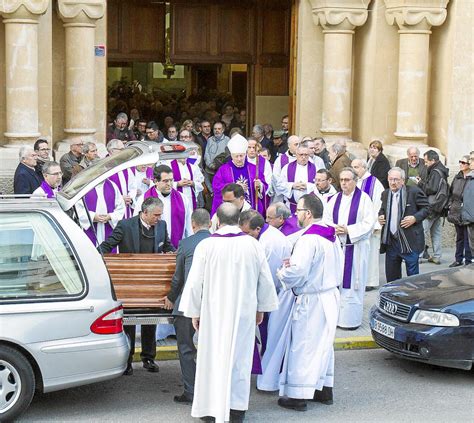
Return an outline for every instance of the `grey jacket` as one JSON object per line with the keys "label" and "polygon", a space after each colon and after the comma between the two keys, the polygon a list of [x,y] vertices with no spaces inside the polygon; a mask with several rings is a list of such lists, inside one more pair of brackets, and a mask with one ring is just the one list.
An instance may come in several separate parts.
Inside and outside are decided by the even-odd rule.
{"label": "grey jacket", "polygon": [[466,183],[464,187],[462,209],[462,220],[464,224],[474,224],[474,171],[471,171],[466,178]]}

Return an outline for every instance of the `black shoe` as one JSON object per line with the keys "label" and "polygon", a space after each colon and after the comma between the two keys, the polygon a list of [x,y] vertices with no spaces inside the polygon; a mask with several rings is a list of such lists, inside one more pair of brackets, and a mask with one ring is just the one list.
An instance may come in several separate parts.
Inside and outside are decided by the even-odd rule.
{"label": "black shoe", "polygon": [[201,417],[200,420],[208,422],[215,422],[215,418],[211,416],[203,416],[205,417]]}
{"label": "black shoe", "polygon": [[307,401],[303,399],[283,398],[279,398],[278,403],[278,405],[284,408],[299,411],[306,411],[307,409]]}
{"label": "black shoe", "polygon": [[123,375],[128,376],[134,375],[133,374],[133,368],[131,363],[130,362],[127,366],[127,367],[123,373]]}
{"label": "black shoe", "polygon": [[425,248],[423,252],[422,259],[429,259],[430,256],[429,255],[428,251],[429,247],[427,246],[425,246]]}
{"label": "black shoe", "polygon": [[150,372],[159,372],[159,366],[151,359],[144,359],[143,362],[143,368],[149,371]]}
{"label": "black shoe", "polygon": [[466,260],[464,264],[467,266],[473,263],[473,261]]}
{"label": "black shoe", "polygon": [[241,410],[235,410],[231,409],[230,412],[230,422],[233,423],[240,423],[244,422],[245,415],[245,411]]}
{"label": "black shoe", "polygon": [[333,403],[333,394],[332,387],[327,387],[325,385],[321,391],[317,390],[315,390],[315,391],[313,399],[314,402],[318,402],[327,405],[332,405]]}
{"label": "black shoe", "polygon": [[449,265],[449,268],[452,268],[462,266],[463,264],[462,262],[454,261],[453,263]]}
{"label": "black shoe", "polygon": [[356,330],[361,326],[353,327],[343,327],[337,326],[338,328],[343,330],[352,331]]}
{"label": "black shoe", "polygon": [[178,396],[174,396],[174,402],[182,404],[191,405],[193,401],[193,398],[187,395],[186,394],[186,393],[181,394],[183,395]]}

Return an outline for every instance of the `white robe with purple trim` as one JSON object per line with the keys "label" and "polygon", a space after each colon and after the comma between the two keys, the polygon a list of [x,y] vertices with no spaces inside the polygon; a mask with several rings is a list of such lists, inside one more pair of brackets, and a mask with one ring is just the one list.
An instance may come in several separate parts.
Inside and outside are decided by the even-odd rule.
{"label": "white robe with purple trim", "polygon": [[[288,150],[286,153],[280,155],[276,158],[273,166],[272,181],[272,187],[273,197],[272,202],[276,202],[283,201],[284,199],[282,192],[285,188],[282,186],[281,177],[282,170],[287,164],[296,160],[296,157],[289,154]],[[284,155],[288,161],[286,164],[282,159]]]}
{"label": "white robe with purple trim", "polygon": [[200,326],[197,353],[197,363],[194,396],[191,414],[193,417],[214,416],[219,423],[229,420],[230,409],[247,410],[250,393],[251,372],[255,339],[255,326],[256,311],[269,312],[278,308],[278,300],[268,264],[263,249],[257,240],[247,235],[227,237],[241,232],[237,226],[223,226],[212,236],[200,242],[195,250],[192,265],[181,297],[179,309],[187,318],[200,317]]}
{"label": "white robe with purple trim", "polygon": [[[285,203],[290,208],[290,199],[294,197],[294,202],[297,203],[302,196],[310,193],[314,192],[315,188],[314,180],[312,181],[308,181],[308,170],[309,162],[305,167],[296,163],[296,168],[295,173],[294,182],[288,181],[288,165],[284,166],[281,172],[280,180],[279,193],[283,195]],[[297,182],[302,182],[306,183],[306,190],[297,190],[293,189],[293,184]]]}
{"label": "white robe with purple trim", "polygon": [[[198,194],[203,191],[203,187],[204,177],[199,167],[196,163],[190,163],[191,169],[193,175],[192,179],[189,170],[186,164],[182,164],[178,159],[177,163],[178,163],[181,179],[186,179],[191,180],[195,183],[194,187],[181,187],[182,193],[187,199],[191,206],[193,205],[193,192],[197,201]],[[173,185],[174,189],[178,189],[177,182],[180,181],[175,180]]]}
{"label": "white robe with purple trim", "polygon": [[[351,203],[354,192],[350,196],[342,195],[341,203],[339,211],[339,225],[343,224],[347,226],[350,239],[354,246],[354,252],[352,265],[351,282],[351,287],[347,289],[340,286],[341,298],[340,312],[338,326],[345,328],[354,328],[362,325],[365,288],[367,282],[370,252],[370,238],[375,222],[372,201],[368,195],[362,192],[357,214],[356,224],[351,225],[347,225]],[[336,224],[333,219],[333,210],[336,202],[337,194],[329,200],[327,207],[324,208],[323,221],[330,226],[335,226]],[[345,246],[346,236],[338,236],[345,252]]]}

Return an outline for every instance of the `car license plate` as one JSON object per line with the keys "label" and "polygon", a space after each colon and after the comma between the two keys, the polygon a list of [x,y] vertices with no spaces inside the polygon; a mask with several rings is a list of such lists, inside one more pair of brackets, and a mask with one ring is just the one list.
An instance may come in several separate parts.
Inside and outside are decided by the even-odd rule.
{"label": "car license plate", "polygon": [[395,335],[395,327],[392,326],[379,321],[375,319],[374,318],[374,323],[373,330],[383,335],[392,339],[394,339]]}

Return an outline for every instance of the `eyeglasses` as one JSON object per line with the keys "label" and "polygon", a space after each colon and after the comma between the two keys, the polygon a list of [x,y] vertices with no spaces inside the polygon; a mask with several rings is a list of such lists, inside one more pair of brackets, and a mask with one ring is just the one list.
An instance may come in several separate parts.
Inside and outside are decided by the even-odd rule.
{"label": "eyeglasses", "polygon": [[281,216],[271,216],[267,215],[267,217],[266,215],[267,219],[272,220],[277,218]]}
{"label": "eyeglasses", "polygon": [[401,178],[388,178],[388,182],[400,182],[401,180]]}
{"label": "eyeglasses", "polygon": [[470,162],[461,161],[460,159],[459,164],[466,165],[470,164],[468,163]]}
{"label": "eyeglasses", "polygon": [[340,178],[340,182],[349,182],[354,180],[355,179],[345,178]]}
{"label": "eyeglasses", "polygon": [[149,130],[151,131],[146,131],[146,133],[147,135],[152,134],[156,132],[155,130]]}
{"label": "eyeglasses", "polygon": [[316,183],[320,183],[328,181],[328,179],[316,179]]}
{"label": "eyeglasses", "polygon": [[63,172],[56,172],[54,173],[47,173],[47,175],[56,176],[62,176],[63,174]]}

